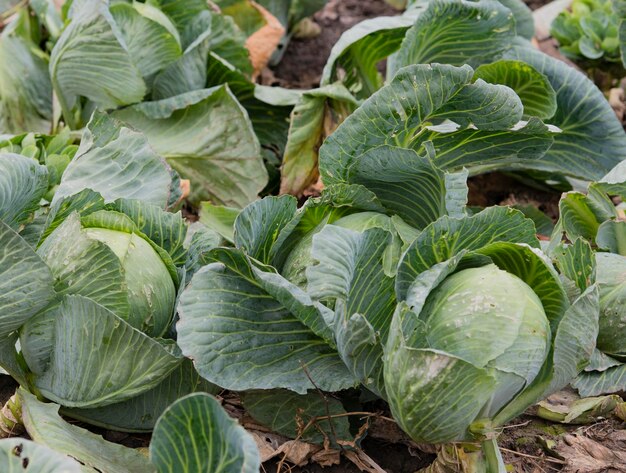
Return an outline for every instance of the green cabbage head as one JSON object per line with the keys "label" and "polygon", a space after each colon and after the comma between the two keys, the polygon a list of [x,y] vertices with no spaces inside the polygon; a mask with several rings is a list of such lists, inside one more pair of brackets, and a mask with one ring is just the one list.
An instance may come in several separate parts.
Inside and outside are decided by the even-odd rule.
{"label": "green cabbage head", "polygon": [[106,307],[122,319],[151,337],[160,337],[168,330],[173,316],[176,297],[176,289],[171,270],[165,260],[168,256],[138,230],[126,216],[117,212],[101,211],[81,221],[77,214],[71,216],[49,235],[38,251],[57,276],[62,293],[83,295]]}
{"label": "green cabbage head", "polygon": [[488,369],[496,381],[491,391],[491,396],[483,411],[486,416],[491,416],[510,400],[526,384],[532,382],[540,370],[548,353],[550,345],[550,327],[540,299],[526,283],[516,276],[500,269],[494,263],[481,267],[462,270],[450,276],[431,293],[422,312],[425,325],[426,343],[429,348],[447,353],[478,367]]}
{"label": "green cabbage head", "polygon": [[[396,277],[396,291],[399,302],[394,313],[384,351],[384,384],[391,411],[401,427],[417,442],[438,444],[459,441],[480,441],[492,460],[497,459],[495,441],[500,427],[535,403],[567,385],[585,364],[593,348],[597,331],[597,289],[591,288],[574,301],[570,302],[558,274],[548,258],[538,248],[534,226],[515,211],[503,208],[494,208],[460,219],[444,217],[425,229],[403,254]],[[493,241],[503,236],[506,226],[516,229],[502,241]]]}
{"label": "green cabbage head", "polygon": [[162,335],[167,329],[173,314],[176,295],[176,290],[171,276],[161,257],[145,238],[135,233],[130,233],[102,228],[88,228],[83,230],[84,234],[89,238],[105,244],[119,259],[128,296],[129,310],[126,320],[129,324],[149,335],[154,336]]}

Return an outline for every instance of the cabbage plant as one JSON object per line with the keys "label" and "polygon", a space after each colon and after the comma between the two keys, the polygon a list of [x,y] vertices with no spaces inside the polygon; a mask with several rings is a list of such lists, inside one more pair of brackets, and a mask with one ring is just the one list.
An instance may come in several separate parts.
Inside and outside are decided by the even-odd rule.
{"label": "cabbage plant", "polygon": [[[498,1],[433,0],[417,3],[403,15],[365,20],[344,33],[333,49],[323,73],[321,86],[340,85],[364,103],[346,119],[319,149],[319,169],[325,184],[362,182],[366,169],[370,181],[390,175],[383,163],[373,159],[377,147],[385,145],[414,150],[421,154],[424,141],[432,141],[437,152],[435,162],[440,169],[451,171],[465,166],[471,174],[502,170],[518,172],[536,171],[532,174],[547,183],[554,174],[586,179],[599,179],[624,158],[626,134],[600,90],[580,71],[537,50],[530,43],[534,30],[532,16],[527,7],[517,0]],[[311,155],[317,157],[317,141],[312,140],[299,156],[302,161],[290,163],[291,168],[310,169]],[[294,122],[291,135],[295,140],[308,124]],[[387,74],[384,78],[376,67],[382,59],[387,59]],[[318,115],[328,105],[320,101],[316,106]],[[341,112],[342,107],[330,104]]]}
{"label": "cabbage plant", "polygon": [[496,443],[498,429],[531,405],[568,384],[586,363],[594,347],[598,326],[598,287],[592,284],[571,303],[559,275],[546,256],[540,251],[533,224],[513,209],[490,208],[475,215],[459,219],[443,217],[425,229],[410,246],[399,265],[395,286],[399,303],[393,316],[384,353],[384,383],[391,410],[399,425],[417,442],[438,443],[472,441],[482,442],[484,458],[475,458],[474,472],[480,461],[486,462],[487,471],[505,471]]}
{"label": "cabbage plant", "polygon": [[573,384],[582,396],[593,396],[623,391],[626,387],[623,380],[625,367],[623,363],[626,346],[623,345],[626,295],[626,226],[623,200],[626,195],[626,168],[622,162],[601,179],[590,184],[585,192],[574,191],[564,194],[559,204],[560,218],[553,235],[550,249],[562,272],[570,281],[570,292],[579,292],[592,282],[598,284],[600,295],[600,310],[597,346],[590,363]]}
{"label": "cabbage plant", "polygon": [[[0,207],[0,221],[3,256],[1,297],[2,319],[0,363],[26,389],[63,406],[64,414],[98,425],[134,431],[150,431],[162,411],[177,398],[196,390],[215,391],[215,387],[200,379],[189,362],[184,362],[176,343],[172,328],[177,298],[187,274],[192,274],[196,252],[219,244],[219,237],[205,228],[189,230],[180,214],[167,211],[181,196],[179,176],[148,145],[144,135],[124,127],[104,115],[99,115],[90,123],[73,158],[66,166],[59,183],[51,168],[24,154],[0,153],[2,200]],[[55,188],[50,200],[45,199],[53,183]],[[52,150],[53,138],[44,149]],[[21,140],[22,152],[28,148]]]}

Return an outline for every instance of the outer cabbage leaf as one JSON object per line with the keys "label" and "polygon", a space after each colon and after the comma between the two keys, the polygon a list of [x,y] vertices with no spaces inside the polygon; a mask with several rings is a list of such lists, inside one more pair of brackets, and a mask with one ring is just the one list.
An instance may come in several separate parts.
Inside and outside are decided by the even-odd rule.
{"label": "outer cabbage leaf", "polygon": [[263,271],[257,268],[239,251],[219,249],[213,251],[214,262],[196,272],[190,284],[182,294],[179,309],[180,319],[177,324],[178,342],[184,354],[192,358],[201,376],[226,388],[236,390],[285,388],[302,393],[314,388],[309,375],[320,389],[334,391],[351,387],[355,382],[336,352],[330,346],[329,331],[324,322],[324,318],[308,295],[276,273]]}
{"label": "outer cabbage leaf", "polygon": [[50,75],[54,89],[62,106],[64,118],[72,128],[76,125],[73,115],[71,111],[80,95],[86,97],[102,108],[108,109],[141,101],[146,93],[146,87],[139,69],[134,65],[111,15],[108,11],[106,5],[98,0],[84,0],[74,11],[70,22],[53,48],[50,60]]}
{"label": "outer cabbage leaf", "polygon": [[148,4],[135,3],[135,4],[118,3],[110,6],[110,12],[124,40],[127,49],[133,63],[139,70],[146,81],[151,81],[155,74],[177,59],[182,53],[177,30],[168,18],[158,9]]}
{"label": "outer cabbage leaf", "polygon": [[405,222],[418,229],[422,229],[442,216],[448,214],[456,216],[462,216],[467,199],[466,169],[455,173],[445,173],[435,166],[430,157],[418,155],[414,150],[382,145],[365,152],[350,168],[347,177],[348,182],[361,185],[374,193],[384,207],[394,214],[400,216]]}
{"label": "outer cabbage leaf", "polygon": [[182,55],[156,76],[153,87],[152,98],[158,100],[171,97],[204,88],[207,80],[207,63],[212,30],[211,28],[212,16],[209,12],[203,12],[189,21],[182,33],[183,44],[186,46]]}
{"label": "outer cabbage leaf", "polygon": [[475,72],[475,78],[480,78],[489,83],[506,85],[515,91],[520,98],[524,107],[524,118],[528,119],[532,116],[547,120],[553,116],[557,110],[556,93],[547,78],[530,65],[520,61],[506,60],[501,60],[493,63],[479,66]]}
{"label": "outer cabbage leaf", "polygon": [[217,400],[211,396],[203,393],[195,393],[182,398],[170,406],[157,421],[150,446],[150,458],[159,473],[170,473],[204,471],[215,473],[230,473],[236,471],[242,473],[258,473],[260,466],[259,453],[254,440],[236,420],[230,417]]}
{"label": "outer cabbage leaf", "polygon": [[52,87],[46,62],[30,50],[31,46],[21,38],[6,31],[0,37],[0,134],[15,134],[25,132],[47,132],[51,129],[52,109]]}
{"label": "outer cabbage leaf", "polygon": [[626,158],[626,135],[614,112],[602,93],[585,75],[561,61],[542,53],[527,45],[514,47],[506,53],[506,58],[524,61],[546,76],[557,93],[557,112],[548,122],[563,131],[554,135],[554,142],[542,160],[536,162],[535,169],[556,172],[586,180],[596,180],[601,178],[619,163]]}
{"label": "outer cabbage leaf", "polygon": [[401,70],[390,83],[372,96],[340,125],[336,132],[329,137],[320,149],[320,171],[325,183],[350,182],[348,176],[355,161],[363,159],[365,153],[383,144],[394,145],[401,148],[411,148],[417,151],[423,150],[428,141],[432,141],[436,153],[434,164],[442,170],[459,170],[466,166],[473,173],[505,167],[534,168],[553,141],[552,133],[537,119],[530,120],[525,126],[513,128],[522,118],[523,106],[518,96],[508,87],[488,84],[480,80],[472,83],[473,70],[469,66],[457,67],[435,64],[409,66]]}
{"label": "outer cabbage leaf", "polygon": [[36,160],[17,154],[2,153],[0,157],[0,220],[14,229],[18,229],[22,223],[26,223],[35,211],[39,209],[41,201],[48,189],[48,180],[49,174],[46,167],[39,164]]}
{"label": "outer cabbage leaf", "polygon": [[[99,193],[108,202],[121,198],[130,199],[138,199],[165,209],[171,200],[173,175],[171,169],[165,160],[155,153],[144,135],[120,125],[116,134],[108,139],[97,135],[97,131],[92,131],[88,126],[78,152],[67,167],[53,198],[54,203],[65,197],[72,196],[85,189],[91,189]],[[98,119],[97,114],[92,121]]]}
{"label": "outer cabbage leaf", "polygon": [[152,473],[154,468],[144,456],[136,450],[106,441],[102,437],[77,426],[68,423],[58,414],[59,406],[52,403],[42,403],[32,394],[20,388],[18,395],[22,408],[22,415],[27,432],[34,441],[58,452],[67,455],[76,459],[85,465],[79,471],[107,471],[123,473]]}
{"label": "outer cabbage leaf", "polygon": [[335,307],[335,319],[333,327],[339,354],[355,376],[369,389],[384,397],[385,393],[382,371],[383,346],[387,339],[391,320],[396,304],[393,277],[385,273],[385,261],[392,246],[392,235],[384,229],[374,228],[361,233],[328,224],[318,233],[313,236],[312,258],[320,263],[307,269],[308,291],[314,299],[327,301]]}
{"label": "outer cabbage leaf", "polygon": [[0,260],[2,264],[0,268],[0,337],[3,338],[19,327],[54,300],[54,278],[48,267],[29,245],[14,231],[0,220]]}
{"label": "outer cabbage leaf", "polygon": [[132,432],[151,432],[157,420],[168,406],[183,396],[196,392],[207,392],[216,395],[220,388],[202,379],[195,370],[191,361],[185,359],[173,372],[154,388],[140,395],[118,404],[112,404],[101,408],[87,409],[61,409],[62,414],[91,424],[110,429]]}
{"label": "outer cabbage leaf", "polygon": [[404,39],[407,29],[414,23],[414,19],[403,16],[381,17],[363,21],[343,33],[332,49],[322,74],[321,86],[329,85],[337,79],[339,70],[345,71],[345,77],[340,81],[358,98],[367,98],[383,85],[383,77],[377,69],[378,63],[397,50]]}
{"label": "outer cabbage leaf", "polygon": [[458,66],[468,64],[474,67],[484,62],[484,58],[496,57],[509,48],[516,34],[515,20],[511,11],[496,0],[469,1],[465,0],[432,0],[419,16],[413,26],[408,30],[400,48],[392,60],[392,73],[405,66],[416,64],[441,63]]}
{"label": "outer cabbage leaf", "polygon": [[191,180],[193,200],[210,198],[215,203],[242,208],[254,199],[267,183],[267,173],[261,155],[260,147],[247,114],[225,85],[209,89],[199,90],[159,101],[142,103],[113,113],[114,117],[143,132],[154,150],[166,158],[171,166],[182,176]]}
{"label": "outer cabbage leaf", "polygon": [[80,463],[70,457],[62,455],[47,447],[25,439],[18,438],[0,439],[0,463],[6,473],[78,473],[82,471]]}
{"label": "outer cabbage leaf", "polygon": [[54,317],[51,336],[53,340],[50,362],[43,373],[34,379],[34,384],[44,396],[65,406],[72,407],[97,407],[120,402],[138,395],[155,387],[180,364],[182,358],[172,353],[172,347],[151,338],[133,328],[104,307],[84,297],[71,295],[63,299],[58,314]]}
{"label": "outer cabbage leaf", "polygon": [[247,76],[233,65],[213,52],[210,52],[208,58],[207,87],[228,84],[230,89],[247,111],[257,136],[265,153],[275,161],[281,158],[284,152],[290,123],[290,116],[293,106],[297,102],[301,92],[273,87],[261,86],[253,83]]}
{"label": "outer cabbage leaf", "polygon": [[[348,417],[342,404],[339,400],[321,395],[316,391],[311,391],[304,395],[297,394],[286,390],[265,390],[263,391],[248,391],[242,394],[243,403],[247,413],[258,422],[271,430],[291,438],[299,438],[307,442],[322,444],[327,438],[332,444],[339,440],[349,440],[354,437],[350,432],[350,425]],[[337,417],[328,420],[328,415]],[[302,425],[309,427],[303,431]],[[308,424],[315,419],[314,423]]]}

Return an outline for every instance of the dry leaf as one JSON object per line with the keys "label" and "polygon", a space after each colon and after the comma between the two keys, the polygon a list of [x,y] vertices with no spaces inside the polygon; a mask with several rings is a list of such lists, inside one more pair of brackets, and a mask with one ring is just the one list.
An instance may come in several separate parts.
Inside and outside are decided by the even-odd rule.
{"label": "dry leaf", "polygon": [[609,92],[608,100],[616,115],[619,121],[623,121],[626,110],[626,106],[624,92],[623,88],[612,88]]}
{"label": "dry leaf", "polygon": [[186,198],[189,196],[191,187],[190,180],[186,179],[181,179],[180,182],[180,186],[182,194],[181,200]]}
{"label": "dry leaf", "polygon": [[289,440],[285,437],[276,434],[251,430],[247,430],[253,437],[261,454],[261,461],[262,463],[271,459],[278,455],[278,452],[281,446]]}
{"label": "dry leaf", "polygon": [[252,34],[246,41],[246,47],[249,52],[251,62],[254,70],[253,75],[253,79],[257,78],[261,71],[265,68],[285,33],[285,29],[277,18],[272,15],[268,10],[251,0],[250,4],[261,13],[267,23],[264,26]]}
{"label": "dry leaf", "polygon": [[346,450],[344,454],[360,471],[368,473],[388,473],[380,467],[377,463],[361,450],[352,451]]}
{"label": "dry leaf", "polygon": [[291,440],[282,444],[276,452],[277,455],[280,454],[284,455],[286,461],[297,466],[302,466],[307,464],[314,454],[322,450],[322,447],[296,440]]}
{"label": "dry leaf", "polygon": [[323,467],[331,466],[340,464],[340,451],[330,449],[332,450],[321,450],[317,452],[311,457],[311,461],[318,464]]}
{"label": "dry leaf", "polygon": [[565,473],[619,473],[626,472],[626,431],[622,430],[613,432],[605,437],[601,444],[582,435],[573,434],[564,436],[560,445],[555,450],[566,460],[566,465],[562,471]]}

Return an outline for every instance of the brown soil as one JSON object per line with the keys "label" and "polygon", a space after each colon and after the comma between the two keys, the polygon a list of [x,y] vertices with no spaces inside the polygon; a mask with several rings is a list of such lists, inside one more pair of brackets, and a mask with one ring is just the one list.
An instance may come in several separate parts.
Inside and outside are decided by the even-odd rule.
{"label": "brown soil", "polygon": [[321,33],[313,38],[301,39],[294,38],[289,44],[282,60],[273,71],[275,78],[274,84],[280,85],[284,87],[308,89],[318,87],[322,71],[332,48],[343,32],[365,19],[383,16],[391,16],[401,14],[382,0],[330,0],[324,9],[317,13],[313,19],[321,28]]}
{"label": "brown soil", "polygon": [[525,205],[530,204],[536,207],[547,215],[555,222],[558,218],[558,205],[560,193],[556,191],[545,191],[531,188],[521,183],[512,177],[498,172],[494,173],[481,175],[470,178],[468,182],[469,190],[469,205],[474,206],[485,207],[495,205]]}

